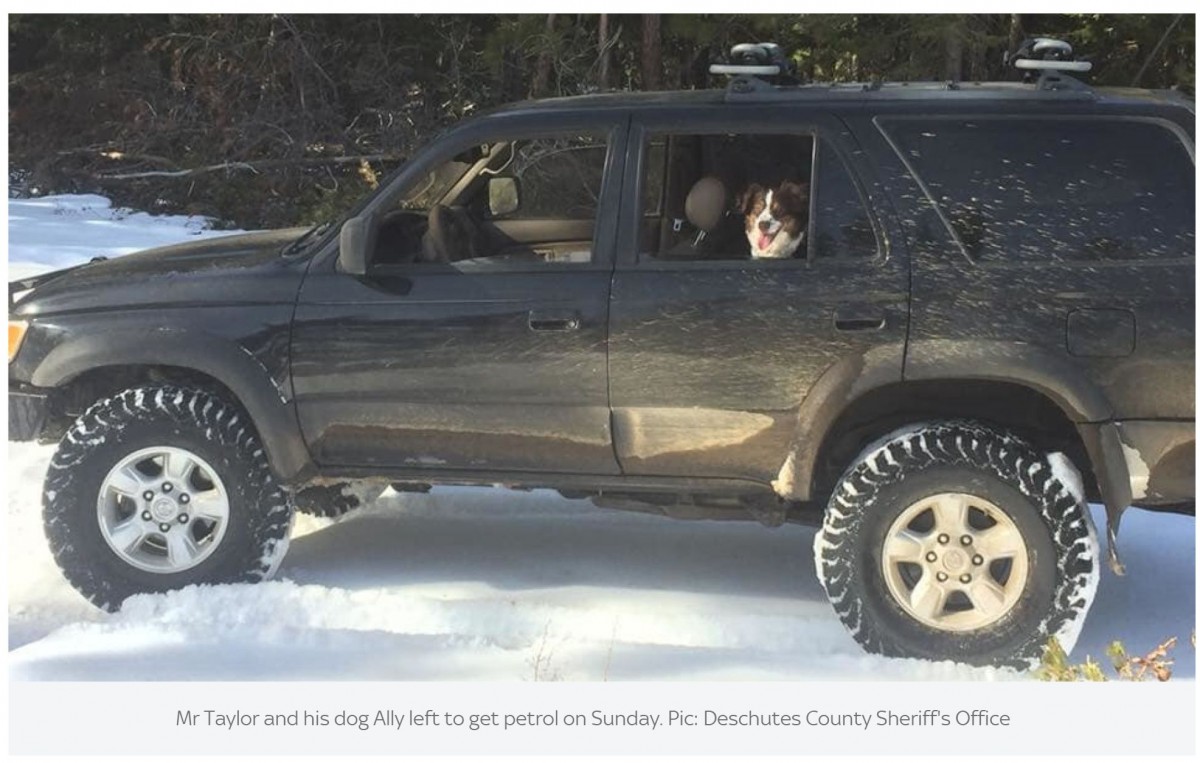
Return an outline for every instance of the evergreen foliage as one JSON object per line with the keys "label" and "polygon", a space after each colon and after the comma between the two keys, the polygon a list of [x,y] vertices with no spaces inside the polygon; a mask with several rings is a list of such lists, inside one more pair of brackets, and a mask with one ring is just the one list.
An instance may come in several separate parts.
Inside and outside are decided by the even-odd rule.
{"label": "evergreen foliage", "polygon": [[710,87],[708,65],[738,41],[773,40],[792,52],[800,75],[810,80],[1012,79],[1002,64],[1002,52],[1030,33],[1064,37],[1095,63],[1092,83],[1194,89],[1194,15],[1107,14],[660,15],[23,15],[9,15],[10,107],[10,193],[101,192],[119,203],[155,211],[208,214],[245,228],[304,224],[339,213],[437,131],[472,113],[512,100],[597,91]]}

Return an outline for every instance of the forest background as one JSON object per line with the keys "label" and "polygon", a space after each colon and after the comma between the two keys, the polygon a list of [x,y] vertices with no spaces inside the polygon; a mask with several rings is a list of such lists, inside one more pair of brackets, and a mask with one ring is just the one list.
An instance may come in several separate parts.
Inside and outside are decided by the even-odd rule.
{"label": "forest background", "polygon": [[1195,75],[1195,19],[1193,15],[1080,14],[662,15],[15,15],[9,15],[9,197],[98,192],[120,205],[155,212],[207,215],[226,227],[265,228],[308,224],[338,215],[441,129],[489,107],[524,99],[608,91],[699,89],[722,85],[707,69],[739,41],[775,41],[790,53],[801,81],[1012,80],[1018,75],[1003,65],[1003,54],[1029,35],[1067,39],[1095,68],[1085,79],[1095,85],[1173,88],[1193,96]]}

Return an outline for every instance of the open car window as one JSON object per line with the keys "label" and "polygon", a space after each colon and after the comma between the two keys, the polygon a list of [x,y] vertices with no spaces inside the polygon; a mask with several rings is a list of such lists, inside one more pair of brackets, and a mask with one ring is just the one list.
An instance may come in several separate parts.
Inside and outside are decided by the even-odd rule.
{"label": "open car window", "polygon": [[805,259],[808,255],[808,234],[815,137],[807,134],[736,134],[656,134],[647,141],[641,204],[643,213],[639,247],[641,257],[659,260],[706,260]]}
{"label": "open car window", "polygon": [[487,144],[442,164],[409,190],[391,212],[383,216],[376,229],[373,267],[451,263],[471,268],[527,268],[545,264],[590,264],[608,156],[608,141],[604,135],[566,134],[554,136],[509,140]]}
{"label": "open car window", "polygon": [[485,175],[516,180],[513,187],[519,196],[517,208],[507,214],[489,215],[495,219],[594,219],[598,209],[608,147],[603,139],[589,136],[541,138],[513,142],[498,151],[497,161],[484,170]]}
{"label": "open car window", "polygon": [[640,203],[642,211],[639,245],[640,260],[652,262],[713,261],[779,262],[866,259],[877,256],[880,245],[862,193],[840,154],[825,140],[810,134],[652,134],[645,143]]}

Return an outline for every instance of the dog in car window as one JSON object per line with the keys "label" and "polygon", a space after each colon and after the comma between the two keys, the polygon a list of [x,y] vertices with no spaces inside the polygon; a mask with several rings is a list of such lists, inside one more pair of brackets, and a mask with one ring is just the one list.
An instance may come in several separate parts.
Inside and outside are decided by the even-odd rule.
{"label": "dog in car window", "polygon": [[809,197],[808,184],[785,181],[775,187],[765,187],[755,182],[743,194],[740,201],[741,211],[745,218],[745,233],[750,245],[752,259],[783,259],[793,257],[805,239],[808,221]]}

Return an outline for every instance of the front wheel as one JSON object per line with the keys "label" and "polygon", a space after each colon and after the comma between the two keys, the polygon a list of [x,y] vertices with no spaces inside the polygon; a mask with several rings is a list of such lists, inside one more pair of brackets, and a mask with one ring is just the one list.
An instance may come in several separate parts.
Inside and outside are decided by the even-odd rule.
{"label": "front wheel", "polygon": [[841,621],[866,650],[886,655],[1024,667],[1035,665],[1050,637],[1056,635],[1065,650],[1071,650],[1095,592],[1099,574],[1097,542],[1086,504],[1065,485],[1063,471],[1018,437],[973,422],[944,422],[899,431],[868,449],[845,474],[831,499],[815,547],[818,576]]}
{"label": "front wheel", "polygon": [[47,472],[43,498],[45,531],[54,557],[70,584],[97,606],[114,611],[132,594],[162,592],[197,583],[255,582],[271,576],[286,552],[292,514],[291,502],[270,473],[258,436],[243,413],[230,403],[208,392],[167,386],[134,388],[92,405],[73,425],[60,443]]}

